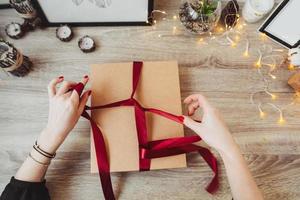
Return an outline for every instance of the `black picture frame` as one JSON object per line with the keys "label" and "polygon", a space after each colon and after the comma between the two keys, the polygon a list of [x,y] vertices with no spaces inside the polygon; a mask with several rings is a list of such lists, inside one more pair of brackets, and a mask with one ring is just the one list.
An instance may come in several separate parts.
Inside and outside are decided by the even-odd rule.
{"label": "black picture frame", "polygon": [[33,5],[36,9],[42,21],[44,26],[49,27],[57,27],[63,24],[67,24],[76,27],[80,27],[99,26],[147,26],[151,25],[152,21],[151,14],[153,10],[154,2],[154,0],[148,0],[148,22],[144,21],[128,22],[70,22],[49,22],[43,10],[38,1],[39,0],[32,0]]}
{"label": "black picture frame", "polygon": [[285,46],[290,49],[298,47],[300,44],[300,38],[298,42],[293,45],[290,44],[282,40],[271,33],[269,33],[266,29],[268,26],[280,12],[291,0],[285,0],[281,2],[274,11],[263,24],[258,30],[260,30],[258,31],[265,34],[269,37],[275,41]]}

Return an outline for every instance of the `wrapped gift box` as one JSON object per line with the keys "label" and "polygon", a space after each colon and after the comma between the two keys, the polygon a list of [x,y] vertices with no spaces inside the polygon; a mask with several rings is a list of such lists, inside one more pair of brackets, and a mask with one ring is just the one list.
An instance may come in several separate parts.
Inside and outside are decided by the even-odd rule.
{"label": "wrapped gift box", "polygon": [[[131,106],[119,107],[96,110],[92,110],[92,119],[96,122],[103,133],[108,154],[111,172],[135,171],[139,170],[139,154],[138,141],[135,122],[134,108]],[[152,107],[170,112],[178,115],[182,114],[178,67],[177,61],[169,61],[167,62],[144,62],[138,86],[134,98],[145,107]],[[91,66],[91,84],[92,96],[91,105],[94,106],[102,105],[130,98],[132,90],[132,62],[126,63],[95,64]],[[172,121],[151,113],[146,113],[148,136],[148,141],[184,136],[183,126]],[[181,155],[151,159],[151,165],[150,169],[161,169],[186,167],[186,158],[185,153]],[[91,173],[98,173],[96,157],[93,138],[91,136]]]}

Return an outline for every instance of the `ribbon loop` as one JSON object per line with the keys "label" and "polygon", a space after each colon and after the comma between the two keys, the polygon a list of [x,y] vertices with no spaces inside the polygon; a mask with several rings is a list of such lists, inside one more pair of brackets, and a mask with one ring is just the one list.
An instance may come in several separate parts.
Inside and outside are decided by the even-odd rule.
{"label": "ribbon loop", "polygon": [[80,97],[84,88],[84,84],[80,82],[73,88],[76,92],[77,92]]}

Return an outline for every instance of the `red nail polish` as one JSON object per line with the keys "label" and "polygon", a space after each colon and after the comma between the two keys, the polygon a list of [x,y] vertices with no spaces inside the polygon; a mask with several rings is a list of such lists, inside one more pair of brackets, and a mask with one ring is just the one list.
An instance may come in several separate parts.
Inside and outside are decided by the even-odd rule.
{"label": "red nail polish", "polygon": [[85,79],[88,78],[88,75],[85,75],[84,77]]}
{"label": "red nail polish", "polygon": [[64,78],[64,76],[60,76],[57,78],[62,79]]}
{"label": "red nail polish", "polygon": [[90,89],[88,92],[89,97],[91,95],[92,91]]}

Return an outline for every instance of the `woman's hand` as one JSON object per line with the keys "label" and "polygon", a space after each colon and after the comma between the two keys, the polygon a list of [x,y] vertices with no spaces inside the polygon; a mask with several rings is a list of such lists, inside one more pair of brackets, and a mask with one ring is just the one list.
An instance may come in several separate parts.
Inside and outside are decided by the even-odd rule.
{"label": "woman's hand", "polygon": [[235,142],[224,122],[218,111],[207,101],[205,97],[199,94],[195,94],[188,97],[183,102],[188,105],[188,109],[189,115],[193,115],[198,108],[201,107],[203,111],[202,121],[203,122],[199,123],[190,118],[185,116],[184,123],[187,127],[191,128],[194,131],[209,145],[215,148],[220,154],[223,160],[233,195],[233,199],[250,200],[262,200],[263,198],[262,194],[258,188],[250,172],[238,146]]}
{"label": "woman's hand", "polygon": [[[48,122],[46,127],[41,134],[38,140],[38,143],[42,149],[50,153],[54,153],[57,149],[62,143],[69,133],[74,127],[79,119],[83,111],[89,97],[92,91],[85,91],[80,98],[78,94],[75,90],[70,90],[78,83],[66,81],[65,82],[62,76],[52,80],[48,85],[49,105],[49,109]],[[88,76],[84,76],[81,82],[85,85],[88,81]],[[62,86],[57,90],[57,85],[62,82]]]}
{"label": "woman's hand", "polygon": [[189,117],[185,116],[184,124],[198,134],[207,144],[214,148],[221,153],[230,151],[230,150],[235,144],[234,140],[217,109],[210,104],[205,97],[200,94],[195,94],[187,97],[184,102],[188,107],[188,113],[190,116],[193,115],[198,108],[201,107],[203,111],[202,122],[200,123],[195,121]]}

